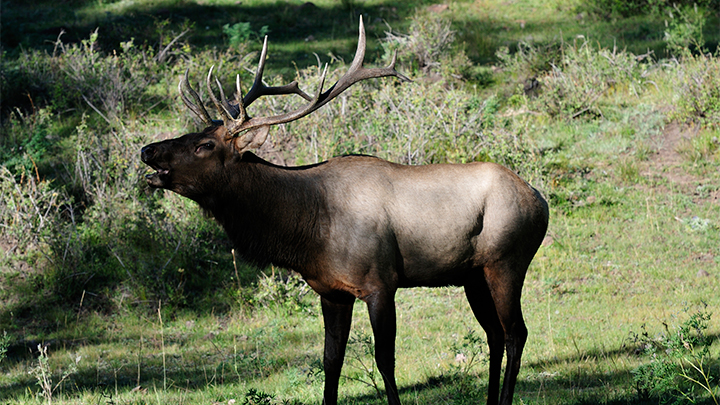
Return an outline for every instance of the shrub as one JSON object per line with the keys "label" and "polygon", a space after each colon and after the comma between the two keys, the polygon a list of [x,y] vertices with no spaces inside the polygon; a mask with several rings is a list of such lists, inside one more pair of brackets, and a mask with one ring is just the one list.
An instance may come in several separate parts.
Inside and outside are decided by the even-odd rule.
{"label": "shrub", "polygon": [[661,403],[695,403],[703,395],[710,395],[716,405],[718,401],[718,375],[711,370],[718,367],[718,359],[711,356],[710,349],[714,338],[706,334],[711,316],[707,309],[707,305],[703,304],[685,320],[673,328],[666,326],[665,333],[652,337],[644,326],[641,334],[631,334],[631,340],[638,345],[640,354],[649,361],[632,370],[633,382],[640,398],[645,399],[652,397],[658,398]]}
{"label": "shrub", "polygon": [[259,278],[257,289],[254,292],[254,301],[261,306],[274,308],[292,313],[303,311],[311,311],[314,304],[315,300],[310,300],[310,288],[303,280],[299,274],[289,271],[284,271],[273,267],[270,275],[263,273]]}
{"label": "shrub", "polygon": [[[33,298],[40,301],[46,296],[67,303],[80,301],[87,291],[85,306],[107,307],[118,293],[121,297],[118,302],[142,303],[162,301],[177,306],[206,303],[213,306],[227,305],[225,291],[216,288],[229,279],[229,244],[218,225],[204,217],[195,204],[177,197],[147,190],[143,177],[146,169],[139,161],[138,150],[153,139],[151,133],[174,128],[179,125],[156,114],[154,123],[147,125],[137,119],[153,108],[178,105],[168,95],[176,90],[176,79],[192,58],[175,65],[178,54],[168,50],[174,46],[184,49],[184,44],[171,40],[158,52],[150,46],[136,46],[132,40],[122,43],[120,51],[105,55],[97,50],[98,31],[79,44],[66,44],[58,37],[53,54],[36,51],[26,51],[15,61],[3,61],[3,84],[12,83],[11,89],[3,88],[3,96],[12,89],[30,95],[31,105],[27,108],[17,104],[3,124],[0,182],[2,197],[0,220],[17,256],[14,260],[29,261],[41,256],[45,260],[35,265],[38,275],[30,281],[49,294],[41,294]],[[234,51],[222,52],[200,52],[197,58],[218,65],[233,64],[235,68],[222,70],[224,75],[234,75],[246,61]],[[59,119],[58,110],[78,109],[77,119],[66,121]],[[249,280],[251,272],[243,268],[242,277]],[[219,265],[220,258],[225,259],[225,265]]]}
{"label": "shrub", "polygon": [[12,247],[4,254],[21,256],[42,249],[54,236],[55,227],[66,207],[68,198],[61,189],[55,189],[50,181],[39,179],[33,171],[23,169],[18,178],[14,175],[4,166],[0,166],[0,224],[2,228],[3,242]]}
{"label": "shrub", "polygon": [[[516,77],[526,78],[529,72],[540,72],[537,78],[539,89],[534,93],[538,96],[528,100],[529,106],[533,110],[547,114],[552,117],[575,118],[585,115],[594,116],[602,116],[601,103],[602,97],[612,89],[619,89],[637,96],[643,91],[646,76],[650,66],[640,62],[649,55],[636,56],[629,52],[603,48],[595,45],[584,37],[580,37],[578,41],[563,45],[559,51],[559,60],[547,56],[543,49],[527,44],[520,46],[519,52],[511,56],[504,49],[497,55],[507,70]],[[546,63],[551,67],[548,71],[542,71]]]}
{"label": "shrub", "polygon": [[455,31],[451,29],[451,24],[450,20],[434,15],[416,15],[412,17],[408,35],[393,33],[392,30],[386,32],[386,37],[382,43],[385,53],[383,58],[385,63],[389,63],[393,53],[397,52],[398,61],[404,70],[416,71],[425,76],[436,74],[448,78],[452,77],[458,79],[465,77],[470,73],[471,64],[464,51],[455,44]]}
{"label": "shrub", "polygon": [[675,66],[673,78],[671,83],[677,90],[675,97],[675,109],[670,115],[670,119],[675,119],[685,123],[691,123],[714,127],[720,127],[720,57],[701,54],[699,55],[688,55],[683,59],[683,63]]}
{"label": "shrub", "polygon": [[144,91],[152,81],[153,71],[145,75],[139,74],[148,67],[137,56],[132,40],[122,45],[125,51],[122,55],[103,56],[97,50],[96,42],[99,34],[96,30],[90,37],[79,44],[64,44],[59,37],[56,43],[56,51],[50,56],[35,50],[27,51],[10,67],[7,81],[12,84],[8,91],[16,89],[31,96],[34,100],[51,105],[55,111],[65,111],[69,108],[85,108],[89,105],[114,125],[129,103],[139,103],[144,95]]}
{"label": "shrub", "polygon": [[471,372],[475,366],[486,364],[489,360],[487,354],[483,353],[483,348],[486,344],[485,340],[473,329],[471,327],[462,338],[461,342],[453,342],[449,352],[455,354],[455,362],[453,363],[453,368],[456,373],[466,374]]}
{"label": "shrub", "polygon": [[667,8],[665,13],[669,18],[668,27],[664,34],[664,39],[667,45],[668,50],[671,54],[679,56],[686,55],[691,55],[690,50],[692,46],[696,50],[702,51],[705,43],[703,36],[703,30],[706,19],[705,10],[698,8],[696,3],[694,6],[686,5],[681,7],[674,3],[672,8]]}
{"label": "shrub", "polygon": [[276,403],[274,396],[258,390],[252,388],[247,391],[243,404],[244,405],[272,405]]}
{"label": "shrub", "polygon": [[125,292],[133,302],[157,301],[161,299],[170,306],[183,306],[204,301],[211,302],[213,298],[206,290],[222,284],[228,273],[229,267],[217,266],[218,257],[230,251],[217,224],[204,218],[195,205],[176,196],[167,197],[161,192],[149,192],[143,180],[144,169],[138,161],[137,154],[148,139],[128,131],[113,134],[91,129],[83,121],[77,128],[77,147],[71,184],[82,198],[86,205],[74,211],[72,221],[59,222],[54,229],[54,236],[49,243],[51,264],[44,270],[44,287],[66,302],[75,302],[87,290],[96,294],[98,303],[103,306],[114,296],[116,286],[121,285],[128,288]]}
{"label": "shrub", "polygon": [[[498,97],[483,99],[462,90],[448,88],[439,83],[418,82],[400,85],[379,82],[358,84],[349,90],[350,94],[335,103],[327,105],[314,114],[283,128],[284,134],[276,135],[280,142],[290,142],[281,149],[289,150],[299,163],[312,163],[348,153],[366,153],[399,163],[414,164],[484,161],[495,161],[522,171],[522,162],[531,162],[529,146],[521,141],[522,133],[517,132],[507,118],[497,116],[500,106]],[[299,81],[305,83],[314,81],[314,72],[304,71]],[[342,66],[330,73],[336,77],[345,70]]]}
{"label": "shrub", "polygon": [[544,74],[549,71],[556,65],[560,64],[562,56],[562,49],[561,44],[554,43],[548,44],[538,44],[521,41],[517,45],[517,49],[511,53],[509,47],[501,47],[496,51],[495,55],[503,69],[511,75],[512,79],[523,83],[526,79]]}
{"label": "shrub", "polygon": [[222,29],[224,34],[228,37],[229,47],[234,48],[244,53],[246,50],[247,43],[252,37],[256,37],[260,39],[264,38],[270,31],[268,26],[264,26],[256,33],[252,31],[249,22],[240,22],[232,25],[228,24],[223,25]]}

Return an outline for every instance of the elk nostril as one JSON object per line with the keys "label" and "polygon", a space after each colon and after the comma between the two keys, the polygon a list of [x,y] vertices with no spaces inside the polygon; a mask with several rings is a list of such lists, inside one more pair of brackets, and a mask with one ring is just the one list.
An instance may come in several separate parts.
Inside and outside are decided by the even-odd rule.
{"label": "elk nostril", "polygon": [[155,156],[156,150],[153,145],[149,145],[144,147],[141,149],[141,160],[146,163],[150,160]]}

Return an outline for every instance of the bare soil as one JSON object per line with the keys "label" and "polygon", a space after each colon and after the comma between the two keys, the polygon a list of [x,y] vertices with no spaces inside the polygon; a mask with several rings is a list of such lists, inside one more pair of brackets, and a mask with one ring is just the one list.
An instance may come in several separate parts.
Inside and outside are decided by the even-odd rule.
{"label": "bare soil", "polygon": [[700,195],[697,191],[699,185],[708,184],[711,180],[687,171],[688,166],[684,164],[684,157],[678,152],[678,148],[683,142],[687,141],[697,134],[697,128],[690,128],[674,122],[666,126],[661,136],[657,140],[657,152],[651,156],[641,173],[645,178],[660,178],[667,181],[667,185],[657,186],[661,188],[670,187],[678,189],[686,193],[695,195],[695,202],[700,203],[704,201],[709,201],[716,204],[720,204],[720,190],[714,190],[708,195]]}

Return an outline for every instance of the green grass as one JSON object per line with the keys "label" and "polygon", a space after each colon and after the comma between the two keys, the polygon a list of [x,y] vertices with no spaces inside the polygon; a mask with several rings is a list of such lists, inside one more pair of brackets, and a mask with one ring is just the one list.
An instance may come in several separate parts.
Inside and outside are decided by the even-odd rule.
{"label": "green grass", "polygon": [[[297,77],[303,88],[313,89],[317,81],[317,60],[332,61],[330,77],[339,77],[355,48],[358,15],[362,14],[369,33],[368,64],[383,64],[392,45],[385,42],[389,24],[397,42],[405,34],[449,27],[456,32],[454,42],[432,45],[433,66],[420,66],[414,48],[398,46],[401,71],[413,77],[414,83],[398,85],[389,80],[362,84],[306,119],[272,130],[270,144],[257,153],[278,163],[305,164],[347,153],[368,153],[397,162],[417,164],[488,160],[507,165],[543,192],[552,207],[549,235],[530,268],[524,288],[524,313],[530,332],[515,397],[521,404],[654,404],[686,400],[676,390],[644,392],[637,385],[638,370],[659,364],[646,350],[669,341],[692,315],[705,309],[712,315],[705,331],[711,342],[702,366],[710,375],[710,389],[717,399],[720,370],[720,141],[719,58],[689,51],[669,60],[663,15],[606,18],[584,11],[585,1],[454,1],[439,15],[426,11],[431,1],[284,1],[77,1],[2,4],[2,124],[0,136],[0,331],[0,402],[7,403],[266,403],[310,404],[322,402],[322,323],[317,296],[298,278],[281,269],[255,269],[232,260],[231,247],[219,226],[180,196],[146,189],[138,151],[146,143],[197,129],[176,97],[177,79],[189,65],[194,84],[213,63],[227,85],[238,70],[247,84],[256,59],[243,56],[261,47],[256,34],[267,25],[271,41],[266,81],[278,84]],[[398,292],[397,377],[403,404],[472,404],[485,402],[488,349],[475,338],[484,338],[459,288],[420,289]],[[371,356],[371,330],[364,305],[358,301],[340,392],[342,404],[383,404],[382,386]],[[272,114],[299,106],[297,99],[258,100],[251,113]],[[233,44],[221,27],[250,21],[250,42]],[[712,51],[720,37],[717,12],[710,12],[705,23],[704,46]],[[695,404],[718,404],[700,385],[688,383],[675,369],[675,384],[694,391]],[[667,352],[674,364],[689,367],[700,346]],[[525,93],[521,87],[534,80],[540,86]],[[459,361],[463,357],[478,359],[473,366]],[[650,49],[654,57],[639,60]]]}

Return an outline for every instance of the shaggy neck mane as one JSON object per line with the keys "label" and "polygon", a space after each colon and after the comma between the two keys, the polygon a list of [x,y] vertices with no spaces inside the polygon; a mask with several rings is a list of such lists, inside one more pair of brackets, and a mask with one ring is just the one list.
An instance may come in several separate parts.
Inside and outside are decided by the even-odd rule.
{"label": "shaggy neck mane", "polygon": [[214,194],[205,196],[197,201],[202,208],[210,212],[223,227],[243,259],[259,266],[273,264],[299,271],[306,269],[314,263],[313,255],[321,254],[324,248],[317,242],[324,239],[317,236],[326,228],[321,219],[328,217],[322,213],[327,210],[320,184],[309,171],[313,166],[286,168],[273,165],[249,153],[245,153],[239,161],[227,168],[227,177],[222,179]]}

